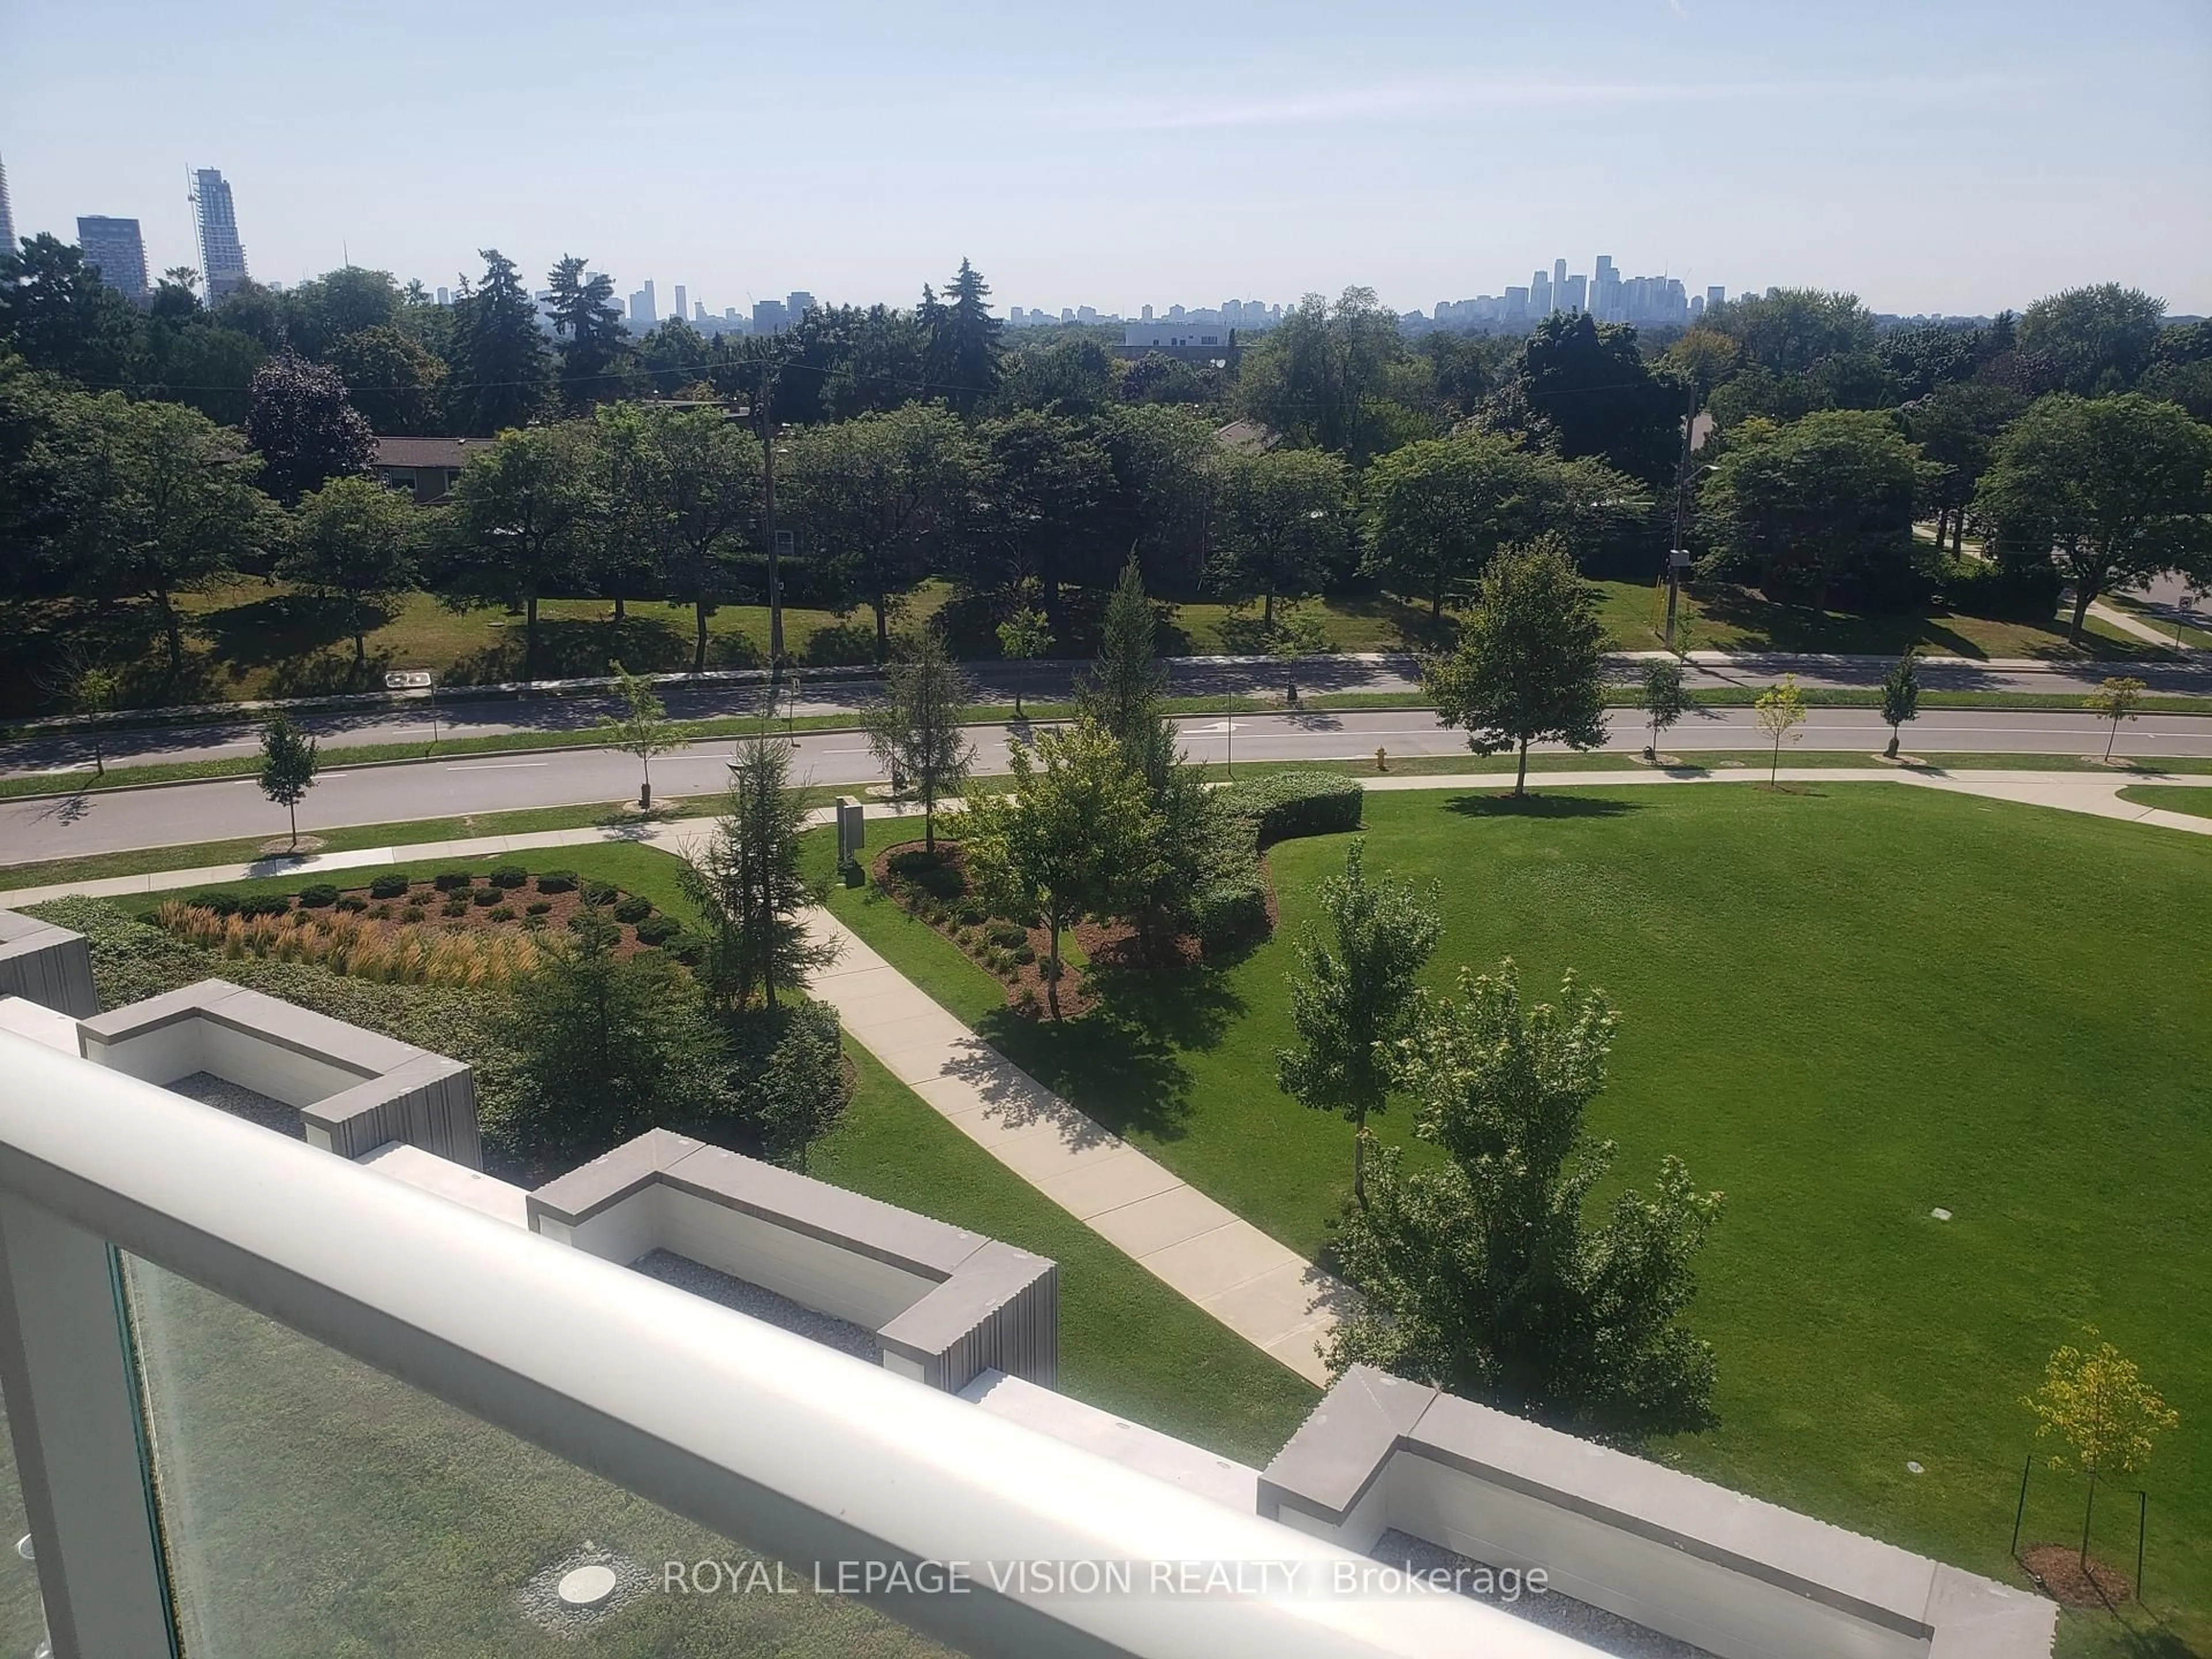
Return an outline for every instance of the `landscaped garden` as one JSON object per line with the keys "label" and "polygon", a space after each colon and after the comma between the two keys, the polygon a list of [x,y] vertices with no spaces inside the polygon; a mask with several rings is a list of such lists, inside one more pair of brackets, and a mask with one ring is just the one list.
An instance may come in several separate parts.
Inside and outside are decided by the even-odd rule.
{"label": "landscaped garden", "polygon": [[[1728,1193],[1689,1322],[1717,1349],[1719,1429],[1659,1448],[1684,1467],[1856,1528],[2018,1582],[2006,1553],[2033,1423],[2022,1405],[2051,1350],[2094,1324],[2136,1360],[2181,1413],[2148,1473],[2148,1608],[2066,1618],[2066,1653],[2202,1651],[2212,1626],[2212,1304],[2204,1246],[2212,1212],[2199,1172],[2212,1163],[2198,1038],[2212,1015],[2212,950],[2179,899],[2203,881],[2208,848],[2179,836],[2049,811],[1877,786],[1559,791],[1523,803],[1444,793],[1373,796],[1365,804],[1368,868],[1440,884],[1446,929],[1428,980],[1515,957],[1534,997],[1570,966],[1609,993],[1623,1023],[1593,1127],[1621,1143],[1615,1188],[1677,1152],[1700,1185]],[[1043,1081],[1294,1249],[1323,1256],[1351,1181],[1350,1132],[1340,1119],[1304,1111],[1275,1086],[1275,1052],[1290,1045],[1289,947],[1348,838],[1286,840],[1268,854],[1282,927],[1242,962],[1136,972],[1117,964],[1080,970],[1097,1001],[1084,1018],[1041,1021],[1009,1007],[1006,985],[877,886],[835,892],[831,907],[890,960]],[[2024,1543],[2080,1527],[2080,1482],[2037,1466]],[[2100,1504],[2097,1549],[2133,1570],[2135,1506],[2132,1491]],[[1402,1105],[1376,1124],[1386,1144],[1407,1140]],[[911,832],[876,824],[872,849]]]}

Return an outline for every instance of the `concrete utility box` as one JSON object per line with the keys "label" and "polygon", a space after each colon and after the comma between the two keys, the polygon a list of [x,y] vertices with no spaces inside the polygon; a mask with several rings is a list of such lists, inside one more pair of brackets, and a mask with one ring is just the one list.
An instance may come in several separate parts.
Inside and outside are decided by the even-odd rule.
{"label": "concrete utility box", "polygon": [[88,943],[82,935],[33,917],[0,909],[0,996],[16,996],[79,1019],[99,1012]]}
{"label": "concrete utility box", "polygon": [[836,803],[838,862],[841,866],[860,861],[866,848],[866,830],[863,803],[850,798],[840,797]]}

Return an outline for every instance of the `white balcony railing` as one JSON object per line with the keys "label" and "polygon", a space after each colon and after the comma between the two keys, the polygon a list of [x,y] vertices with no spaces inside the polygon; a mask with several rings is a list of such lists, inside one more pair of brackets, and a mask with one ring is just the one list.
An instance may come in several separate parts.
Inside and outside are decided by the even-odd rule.
{"label": "white balcony railing", "polygon": [[[937,1638],[975,1654],[1301,1658],[1346,1656],[1582,1659],[1590,1650],[1457,1595],[1328,1589],[1370,1563],[1290,1528],[1208,1502],[842,1354],[123,1075],[0,1031],[0,1370],[55,1650],[64,1659],[135,1659],[171,1649],[164,1552],[191,1547],[155,1525],[137,1385],[119,1311],[118,1248],[228,1297],[742,1544],[787,1560],[972,1563],[966,1594],[884,1595],[876,1604]],[[1062,1597],[994,1587],[986,1564],[1131,1563],[1133,1592]],[[1192,1594],[1185,1564],[1261,1564],[1258,1595]]]}

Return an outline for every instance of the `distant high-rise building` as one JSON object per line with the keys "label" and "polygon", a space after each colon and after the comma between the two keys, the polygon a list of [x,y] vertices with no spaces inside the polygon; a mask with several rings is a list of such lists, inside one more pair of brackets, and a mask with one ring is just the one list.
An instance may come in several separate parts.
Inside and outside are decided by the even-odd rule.
{"label": "distant high-rise building", "polygon": [[685,285],[677,284],[674,289],[674,307],[672,316],[678,319],[685,319],[690,314]]}
{"label": "distant high-rise building", "polygon": [[451,302],[451,291],[447,287],[441,286],[435,289],[435,301],[440,306],[449,306]]}
{"label": "distant high-rise building", "polygon": [[635,328],[651,329],[658,320],[653,279],[647,279],[640,290],[631,293],[629,301],[629,320]]}
{"label": "distant high-rise building", "polygon": [[1689,316],[1694,321],[1702,316],[1706,307],[1705,297],[1702,295],[1691,295],[1689,301]]}
{"label": "distant high-rise building", "polygon": [[1554,309],[1566,309],[1565,290],[1568,279],[1567,261],[1563,258],[1556,258],[1554,263],[1552,277],[1552,290]]}
{"label": "distant high-rise building", "polygon": [[1559,309],[1575,312],[1587,311],[1587,276],[1577,274],[1565,277],[1563,285],[1555,285],[1554,299]]}
{"label": "distant high-rise building", "polygon": [[1705,308],[1709,311],[1724,305],[1726,292],[1724,286],[1713,284],[1707,289],[1705,297]]}
{"label": "distant high-rise building", "polygon": [[18,246],[7,185],[4,161],[0,161],[0,252],[15,252]]}
{"label": "distant high-rise building", "polygon": [[240,240],[231,187],[217,169],[196,169],[189,196],[195,210],[205,300],[212,306],[236,291],[249,278],[246,254]]}
{"label": "distant high-rise building", "polygon": [[816,300],[811,294],[803,290],[795,290],[787,295],[785,303],[789,324],[794,325],[811,312],[817,308]]}
{"label": "distant high-rise building", "polygon": [[790,319],[786,303],[781,301],[755,301],[752,310],[752,331],[756,334],[781,333],[788,327]]}
{"label": "distant high-rise building", "polygon": [[1589,298],[1589,309],[1598,322],[1609,322],[1621,320],[1620,279],[1610,255],[1596,256]]}
{"label": "distant high-rise building", "polygon": [[694,315],[693,319],[695,322],[704,322],[708,320],[708,311],[702,301],[693,301]]}
{"label": "distant high-rise building", "polygon": [[1153,320],[1153,307],[1148,303],[1141,307],[1141,320],[1148,323]]}
{"label": "distant high-rise building", "polygon": [[1549,273],[1539,269],[1533,273],[1528,293],[1528,308],[1530,317],[1539,319],[1549,314],[1554,309],[1553,281]]}
{"label": "distant high-rise building", "polygon": [[143,301],[149,293],[143,235],[138,219],[81,215],[77,219],[78,241],[85,263],[97,270],[104,283],[136,303]]}

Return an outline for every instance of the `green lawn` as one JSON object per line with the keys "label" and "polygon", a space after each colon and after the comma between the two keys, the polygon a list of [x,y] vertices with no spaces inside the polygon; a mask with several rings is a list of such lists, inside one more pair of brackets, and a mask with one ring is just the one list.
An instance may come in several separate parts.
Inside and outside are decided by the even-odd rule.
{"label": "green lawn", "polygon": [[[2029,1427],[2019,1403],[2051,1349],[2092,1322],[2137,1360],[2183,1415],[2150,1476],[2150,1616],[2068,1619],[2067,1654],[2193,1654],[2212,1647],[2212,1203],[2201,1172],[2212,1164],[2202,1035],[2212,1024],[2212,943],[2179,896],[2202,885],[2212,852],[2190,837],[2045,811],[1875,785],[1559,793],[1527,805],[1423,793],[1370,797],[1369,864],[1442,883],[1449,926],[1433,980],[1512,954],[1539,994],[1571,965],[1614,996],[1624,1025],[1595,1127],[1621,1142],[1620,1176],[1644,1181],[1668,1151],[1729,1197],[1693,1318],[1720,1351],[1722,1429],[1668,1449],[1685,1467],[1848,1526],[2001,1576]],[[1345,1126],[1302,1111],[1273,1088],[1272,1052],[1289,1040],[1282,936],[1228,971],[1115,988],[1103,1017],[1056,1030],[1006,1014],[996,983],[872,892],[839,891],[834,906],[892,961],[1048,1083],[1296,1249],[1320,1251],[1350,1176]],[[1342,860],[1340,838],[1284,843],[1272,855],[1286,932],[1312,915],[1314,884]],[[2075,1489],[2039,1474],[2029,1531],[2063,1539]],[[2132,1498],[2107,1501],[2100,1547],[2113,1559],[2132,1555]],[[1381,1132],[1402,1138],[1407,1117],[1393,1110]]]}
{"label": "green lawn", "polygon": [[2144,785],[2130,787],[2120,792],[2120,799],[2135,804],[2203,817],[2212,817],[2212,789],[2185,786],[2166,787]]}

